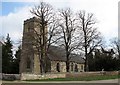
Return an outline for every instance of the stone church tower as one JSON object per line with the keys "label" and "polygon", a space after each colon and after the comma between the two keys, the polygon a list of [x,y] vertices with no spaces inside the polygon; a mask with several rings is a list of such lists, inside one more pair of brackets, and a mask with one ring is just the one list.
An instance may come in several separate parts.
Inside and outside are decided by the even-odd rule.
{"label": "stone church tower", "polygon": [[27,73],[40,74],[40,66],[39,57],[36,52],[37,52],[34,45],[35,39],[33,38],[34,36],[34,30],[36,30],[36,32],[40,32],[39,27],[38,29],[39,25],[38,27],[39,23],[38,25],[39,20],[35,17],[28,19],[25,21],[24,22],[23,36],[22,43],[22,51],[21,56],[20,69],[20,73]]}

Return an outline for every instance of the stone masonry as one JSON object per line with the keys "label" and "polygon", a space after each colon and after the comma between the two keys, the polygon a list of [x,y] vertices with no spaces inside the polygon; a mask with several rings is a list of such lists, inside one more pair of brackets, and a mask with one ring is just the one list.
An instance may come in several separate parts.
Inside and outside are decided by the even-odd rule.
{"label": "stone masonry", "polygon": [[[33,44],[35,41],[31,36],[32,35],[34,35],[34,33],[33,29],[36,29],[37,27],[37,22],[38,24],[37,18],[34,17],[29,19],[25,21],[24,22],[24,28],[23,32],[22,47],[21,59],[20,66],[20,73],[25,73],[23,72],[27,73],[26,72],[37,74],[41,73],[40,72],[40,65],[39,58],[36,52],[36,50]],[[28,61],[29,59],[29,63]]]}

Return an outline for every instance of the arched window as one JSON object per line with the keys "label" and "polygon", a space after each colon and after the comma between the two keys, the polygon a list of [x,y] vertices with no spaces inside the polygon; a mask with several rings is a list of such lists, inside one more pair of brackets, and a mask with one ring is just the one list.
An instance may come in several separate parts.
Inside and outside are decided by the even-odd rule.
{"label": "arched window", "polygon": [[75,72],[78,72],[78,67],[76,63],[75,66]]}
{"label": "arched window", "polygon": [[59,73],[60,71],[60,65],[61,64],[57,63],[56,69]]}
{"label": "arched window", "polygon": [[81,70],[83,70],[83,65],[81,65]]}
{"label": "arched window", "polygon": [[73,63],[71,63],[71,71],[73,71]]}

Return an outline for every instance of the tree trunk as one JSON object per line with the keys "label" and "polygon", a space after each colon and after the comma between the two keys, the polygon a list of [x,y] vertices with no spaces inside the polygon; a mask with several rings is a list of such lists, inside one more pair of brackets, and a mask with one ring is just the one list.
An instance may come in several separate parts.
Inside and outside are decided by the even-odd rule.
{"label": "tree trunk", "polygon": [[69,61],[66,61],[66,72],[69,72]]}
{"label": "tree trunk", "polygon": [[66,60],[66,72],[69,72],[69,55],[67,51],[66,55],[67,53]]}
{"label": "tree trunk", "polygon": [[85,54],[86,59],[85,60],[85,71],[88,72],[89,71],[88,60],[88,56],[89,55]]}

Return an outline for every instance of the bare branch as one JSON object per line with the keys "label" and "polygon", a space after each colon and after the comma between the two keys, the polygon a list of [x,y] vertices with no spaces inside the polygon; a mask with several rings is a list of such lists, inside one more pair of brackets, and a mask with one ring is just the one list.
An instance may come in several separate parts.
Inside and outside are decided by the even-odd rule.
{"label": "bare branch", "polygon": [[101,45],[102,40],[100,34],[97,30],[98,29],[94,28],[94,24],[96,24],[95,18],[94,17],[92,13],[85,14],[87,13],[84,11],[80,11],[78,14],[78,20],[79,26],[76,27],[79,27],[80,31],[81,33],[82,31],[81,35],[83,38],[81,42],[82,44],[83,42],[82,47],[82,51],[84,51],[86,59],[85,57],[85,66],[87,72],[88,70],[88,56],[92,51],[93,53],[93,51],[97,46]]}

